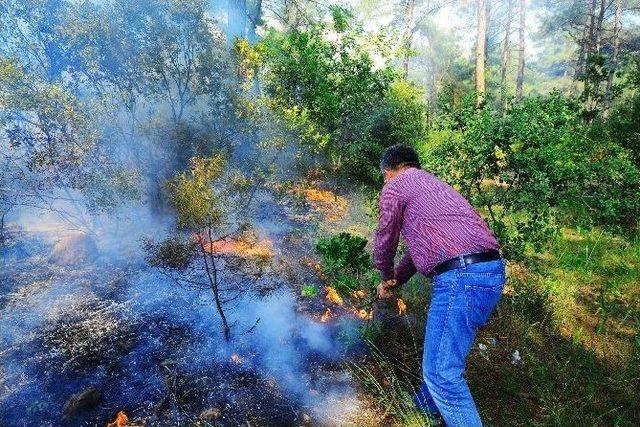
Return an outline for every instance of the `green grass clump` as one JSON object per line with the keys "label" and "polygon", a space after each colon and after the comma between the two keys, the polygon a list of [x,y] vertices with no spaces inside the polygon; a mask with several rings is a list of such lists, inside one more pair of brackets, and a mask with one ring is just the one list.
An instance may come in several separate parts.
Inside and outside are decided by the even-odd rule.
{"label": "green grass clump", "polygon": [[315,297],[318,293],[318,289],[315,285],[311,284],[304,284],[301,291],[301,296],[305,298],[311,298]]}
{"label": "green grass clump", "polygon": [[413,397],[418,390],[413,388],[412,383],[420,382],[419,375],[412,375],[411,370],[399,365],[398,361],[389,358],[371,341],[365,341],[370,349],[370,363],[365,364],[355,363],[350,364],[351,370],[364,386],[374,399],[382,411],[382,418],[391,418],[399,425],[406,427],[428,427],[436,424],[428,415],[416,409]]}

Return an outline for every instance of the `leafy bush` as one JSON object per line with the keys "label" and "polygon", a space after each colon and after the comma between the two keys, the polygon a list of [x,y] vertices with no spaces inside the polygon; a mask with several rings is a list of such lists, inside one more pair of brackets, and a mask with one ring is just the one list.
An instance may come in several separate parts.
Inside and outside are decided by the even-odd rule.
{"label": "leafy bush", "polygon": [[178,174],[165,185],[169,201],[176,214],[176,223],[173,235],[158,243],[148,238],[143,241],[147,262],[171,279],[178,286],[201,291],[206,289],[212,292],[213,302],[220,317],[225,340],[230,340],[231,326],[225,312],[225,304],[255,287],[270,256],[259,251],[249,257],[234,256],[233,251],[226,253],[222,248],[229,243],[239,248],[255,246],[256,242],[248,224],[239,224],[236,231],[229,232],[230,218],[236,217],[246,205],[249,198],[250,181],[243,174],[226,170],[227,162],[223,155],[217,154],[211,157],[192,157],[190,169]]}
{"label": "leafy bush", "polygon": [[222,214],[221,204],[213,190],[212,183],[220,178],[224,172],[225,160],[222,156],[214,156],[210,158],[193,158],[191,171],[181,173],[166,184],[172,206],[176,209],[178,228],[187,229],[198,231],[208,226],[218,225],[221,220]]}
{"label": "leafy bush", "polygon": [[606,124],[610,139],[625,148],[629,150],[636,166],[640,168],[640,62],[640,53],[638,53],[630,63],[630,68],[626,74],[626,78],[624,82],[624,88],[627,89],[626,94],[622,96],[616,107],[613,110],[609,119]]}
{"label": "leafy bush", "polygon": [[599,225],[608,230],[624,234],[632,234],[637,229],[640,212],[640,167],[632,160],[632,152],[619,145],[611,136],[605,126],[598,123],[591,127],[588,137],[587,146],[590,155],[583,165],[582,182],[571,200],[571,204],[566,211],[571,213],[578,225],[589,227],[593,225]]}
{"label": "leafy bush", "polygon": [[545,97],[529,97],[515,104],[499,115],[488,109],[477,111],[470,98],[462,106],[445,110],[430,133],[427,143],[418,146],[426,166],[454,186],[477,207],[485,213],[492,228],[497,234],[512,258],[522,256],[529,245],[539,251],[556,232],[559,223],[564,220],[590,225],[600,225],[613,229],[630,226],[640,212],[638,171],[629,158],[626,150],[595,135],[594,128],[584,124],[579,103],[555,92]]}
{"label": "leafy bush", "polygon": [[172,236],[158,243],[148,239],[143,240],[143,248],[146,252],[146,260],[151,266],[176,270],[185,270],[191,267],[196,257],[196,251],[197,249],[195,241],[176,236]]}
{"label": "leafy bush", "polygon": [[370,256],[364,249],[367,243],[367,239],[345,232],[331,237],[319,240],[315,247],[316,251],[322,258],[322,265],[323,271],[335,289],[342,295],[348,295],[352,292],[370,284],[372,280],[370,273],[372,265]]}

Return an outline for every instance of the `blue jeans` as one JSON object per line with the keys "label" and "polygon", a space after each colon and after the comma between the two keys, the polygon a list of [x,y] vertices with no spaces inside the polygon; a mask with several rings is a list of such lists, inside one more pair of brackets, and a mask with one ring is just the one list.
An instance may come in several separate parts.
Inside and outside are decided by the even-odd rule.
{"label": "blue jeans", "polygon": [[463,374],[465,369],[465,360],[471,349],[478,328],[485,324],[501,296],[505,280],[505,262],[501,260],[478,263],[445,272],[434,277],[432,300],[427,319],[423,359],[423,383],[420,391],[416,397],[416,403],[419,409],[434,414],[440,413],[447,426],[462,426],[469,427],[482,425],[478,412]]}

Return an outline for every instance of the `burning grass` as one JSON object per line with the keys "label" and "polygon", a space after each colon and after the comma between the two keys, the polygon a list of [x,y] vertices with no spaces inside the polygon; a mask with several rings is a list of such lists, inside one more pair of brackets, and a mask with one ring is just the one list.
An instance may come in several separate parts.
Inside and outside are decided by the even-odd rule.
{"label": "burning grass", "polygon": [[[360,307],[356,305],[348,298],[346,299],[339,295],[335,288],[326,285],[325,289],[326,293],[325,300],[335,308],[336,312],[335,314],[330,308],[326,308],[325,312],[320,316],[320,321],[324,323],[328,322],[330,319],[339,317],[339,313],[354,315],[362,320],[369,321],[374,318],[374,311],[373,306],[367,310],[365,307]],[[352,293],[351,298],[354,300],[360,300],[366,296],[365,291],[359,290]]]}
{"label": "burning grass", "polygon": [[349,310],[358,317],[363,320],[373,320],[374,316],[374,309],[372,308],[368,311],[365,309],[361,309],[354,307],[353,307]]}
{"label": "burning grass", "polygon": [[275,254],[272,241],[267,239],[260,241],[252,242],[230,239],[226,239],[208,243],[204,246],[212,253],[225,254],[243,258],[249,258],[268,259],[273,258],[274,254]]}
{"label": "burning grass", "polygon": [[399,315],[403,315],[406,314],[407,307],[405,303],[402,298],[397,298],[396,303]]}
{"label": "burning grass", "polygon": [[107,427],[125,427],[130,425],[128,416],[126,415],[124,411],[119,411],[116,416],[115,420],[107,425]]}
{"label": "burning grass", "polygon": [[326,300],[330,303],[342,306],[343,304],[344,306],[344,300],[338,293],[335,288],[330,286],[326,286],[325,289],[327,293],[326,294]]}
{"label": "burning grass", "polygon": [[[334,326],[320,325],[292,308],[296,297],[262,304],[259,295],[240,308],[249,311],[258,307],[265,310],[254,333],[237,336],[248,344],[234,347],[239,353],[209,351],[220,349],[210,307],[204,306],[205,298],[192,300],[188,289],[169,286],[166,277],[132,263],[121,283],[110,284],[103,279],[113,277],[117,267],[111,265],[101,269],[50,264],[38,271],[43,281],[33,285],[32,277],[20,277],[20,286],[11,287],[11,293],[28,286],[28,295],[11,294],[11,311],[20,311],[23,306],[55,296],[34,313],[45,317],[45,324],[28,329],[38,336],[26,344],[11,342],[15,349],[3,356],[4,360],[24,362],[31,386],[27,390],[16,381],[1,384],[21,388],[7,407],[10,412],[9,425],[28,411],[30,419],[45,425],[59,425],[49,417],[60,409],[72,393],[83,391],[89,383],[102,393],[102,405],[80,410],[73,422],[115,427],[139,425],[174,425],[195,420],[197,416],[213,406],[220,408],[218,425],[238,425],[250,420],[252,425],[301,425],[300,411],[321,406],[328,397],[342,396],[342,388],[350,388],[352,383],[331,377],[319,368],[342,358],[342,343],[336,336]],[[210,249],[226,255],[224,262],[246,262],[232,257],[273,257],[274,245],[271,241],[228,240],[210,244]],[[270,357],[282,358],[283,373],[274,374],[267,362],[251,353],[257,346]],[[288,385],[289,377],[307,384],[318,392],[299,391],[297,384]],[[322,425],[327,415],[313,413],[304,423]],[[333,304],[327,317],[346,315],[347,308]],[[298,324],[300,320],[310,325],[301,332],[287,333],[289,325]],[[33,360],[22,359],[23,355],[32,350]],[[13,369],[12,365],[0,363],[0,370]],[[48,279],[53,271],[61,271],[52,281]],[[276,319],[288,316],[280,327]],[[268,338],[282,327],[284,333]],[[170,366],[172,373],[165,376],[165,366]],[[32,389],[42,395],[33,400]],[[322,287],[318,286],[320,296],[315,302],[323,298]],[[263,378],[268,375],[278,375],[268,381]],[[81,277],[71,282],[70,277],[77,274]],[[31,406],[24,411],[24,401]],[[18,378],[12,370],[11,379]],[[245,382],[249,376],[257,379]],[[127,412],[117,413],[123,407]]]}
{"label": "burning grass", "polygon": [[[346,215],[349,209],[349,201],[344,197],[339,195],[332,191],[316,188],[302,188],[298,187],[291,190],[290,194],[300,198],[308,205],[313,213],[318,215],[330,222],[337,222],[343,219]],[[312,183],[312,185],[317,185],[317,183]]]}
{"label": "burning grass", "polygon": [[330,308],[327,308],[323,315],[321,316],[320,321],[324,323],[326,323],[332,316],[332,312]]}
{"label": "burning grass", "polygon": [[338,221],[344,217],[348,210],[349,205],[346,199],[329,190],[308,189],[303,192],[306,200],[314,211],[321,213],[330,221],[334,222]]}

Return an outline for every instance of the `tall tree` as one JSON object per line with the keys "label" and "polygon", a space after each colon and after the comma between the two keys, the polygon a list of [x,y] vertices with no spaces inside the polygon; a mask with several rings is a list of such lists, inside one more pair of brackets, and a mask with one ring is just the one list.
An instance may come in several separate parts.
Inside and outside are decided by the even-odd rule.
{"label": "tall tree", "polygon": [[602,44],[602,40],[603,24],[606,7],[606,0],[600,0],[600,6],[596,24],[595,35],[595,48],[594,50],[596,55],[600,55]]}
{"label": "tall tree", "polygon": [[607,79],[607,74],[604,65],[604,59],[601,53],[602,43],[603,24],[606,7],[606,0],[592,0],[590,5],[589,32],[589,46],[587,51],[586,66],[585,71],[581,79],[584,85],[582,95],[585,120],[590,121],[600,112],[604,100],[605,94],[602,86]]}
{"label": "tall tree", "polygon": [[607,82],[605,94],[605,104],[604,113],[605,117],[608,116],[613,97],[613,80],[618,64],[618,58],[620,47],[621,17],[621,13],[622,9],[621,0],[615,0],[615,14],[614,23],[613,46],[613,51],[610,65],[608,69]]}
{"label": "tall tree", "polygon": [[507,70],[509,62],[510,56],[510,37],[512,18],[513,0],[507,0],[507,14],[505,24],[505,33],[504,38],[502,55],[501,62],[501,89],[505,95],[504,97],[506,100],[506,84]]}
{"label": "tall tree", "polygon": [[588,35],[587,56],[593,53],[593,48],[595,45],[595,12],[597,0],[590,0],[590,3],[588,3]]}
{"label": "tall tree", "polygon": [[0,50],[8,57],[15,58],[28,67],[31,74],[35,73],[47,83],[54,84],[61,82],[63,74],[69,66],[68,52],[63,30],[68,22],[66,18],[67,13],[78,7],[71,2],[59,0],[46,2],[37,0],[2,0],[0,4]]}
{"label": "tall tree", "polygon": [[589,24],[585,24],[583,28],[581,36],[578,43],[578,57],[576,61],[575,71],[574,76],[574,82],[580,79],[584,72],[587,47],[587,41],[589,28]]}
{"label": "tall tree", "polygon": [[525,67],[525,41],[526,19],[525,15],[526,11],[526,7],[525,0],[520,0],[519,5],[519,31],[518,54],[518,69],[516,83],[516,99],[522,99],[523,93],[524,67]]}
{"label": "tall tree", "polygon": [[112,144],[106,144],[101,121],[109,116],[109,109],[91,99],[92,91],[78,75],[79,46],[89,50],[86,44],[76,44],[71,34],[83,34],[87,29],[86,23],[74,19],[86,5],[66,2],[7,1],[0,3],[0,185],[0,217],[12,209],[19,207],[52,212],[76,228],[89,231],[93,225],[86,212],[113,208],[122,198],[132,194],[130,176],[117,160],[113,160]]}
{"label": "tall tree", "polygon": [[210,22],[204,13],[202,4],[173,0],[168,2],[158,20],[150,25],[147,37],[151,37],[148,65],[155,95],[160,98],[168,101],[174,123],[180,122],[187,108],[195,103],[197,94],[195,86],[197,79],[197,74],[203,58],[214,46],[213,36],[209,29]]}
{"label": "tall tree", "polygon": [[404,34],[403,39],[403,48],[404,52],[403,67],[403,75],[405,79],[408,77],[409,65],[410,53],[412,45],[412,39],[414,23],[414,14],[415,0],[407,0],[406,11],[406,21]]}
{"label": "tall tree", "polygon": [[478,0],[477,3],[478,8],[477,15],[478,16],[477,25],[476,54],[476,86],[477,98],[476,105],[479,109],[484,104],[485,96],[485,67],[486,45],[487,19],[486,0]]}

